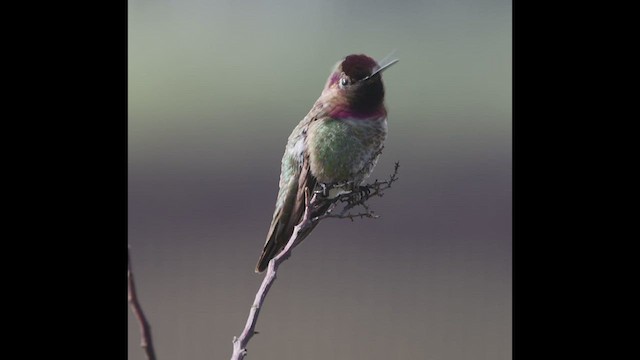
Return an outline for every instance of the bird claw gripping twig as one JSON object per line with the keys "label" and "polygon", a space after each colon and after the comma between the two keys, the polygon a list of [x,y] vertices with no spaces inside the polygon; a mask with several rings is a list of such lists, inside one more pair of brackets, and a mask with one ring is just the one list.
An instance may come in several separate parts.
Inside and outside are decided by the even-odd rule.
{"label": "bird claw gripping twig", "polygon": [[[313,191],[314,194],[316,194],[320,195],[325,198],[329,196],[329,187],[327,184],[318,182],[317,185],[316,190]],[[319,186],[319,190],[318,188]]]}
{"label": "bird claw gripping twig", "polygon": [[357,186],[355,190],[348,194],[342,196],[340,199],[341,202],[345,202],[349,204],[354,204],[363,202],[367,200],[370,196],[371,192],[371,187],[364,185],[366,186]]}

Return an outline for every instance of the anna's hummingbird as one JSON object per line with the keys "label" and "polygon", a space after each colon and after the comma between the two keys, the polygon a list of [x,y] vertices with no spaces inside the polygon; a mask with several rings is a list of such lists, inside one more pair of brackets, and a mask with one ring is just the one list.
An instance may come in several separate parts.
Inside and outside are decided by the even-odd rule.
{"label": "anna's hummingbird", "polygon": [[[305,209],[305,187],[314,192],[319,188],[331,190],[323,195],[333,198],[341,194],[356,191],[373,170],[387,134],[387,113],[384,103],[384,88],[381,77],[382,71],[395,64],[398,60],[380,64],[368,56],[355,54],[348,56],[336,64],[328,79],[320,96],[310,111],[294,129],[289,137],[282,160],[279,187],[275,210],[264,248],[256,267],[258,273],[266,269],[270,260],[284,248],[293,232],[294,227],[300,222]],[[310,230],[300,235],[300,241],[309,234]]]}

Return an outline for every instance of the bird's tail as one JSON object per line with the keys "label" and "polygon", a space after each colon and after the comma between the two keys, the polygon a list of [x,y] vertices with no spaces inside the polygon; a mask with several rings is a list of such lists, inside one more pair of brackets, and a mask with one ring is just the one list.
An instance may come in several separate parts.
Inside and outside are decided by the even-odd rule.
{"label": "bird's tail", "polygon": [[269,261],[278,254],[281,249],[276,245],[276,241],[268,241],[265,245],[262,253],[260,257],[256,266],[255,272],[260,273],[264,271],[268,266]]}
{"label": "bird's tail", "polygon": [[[293,233],[293,225],[280,229],[280,225],[276,223],[270,232],[270,236],[263,249],[263,251],[258,261],[255,271],[256,273],[260,273],[267,269],[270,260],[277,256],[285,247]],[[298,238],[296,246],[309,235],[319,222],[315,222],[298,234]],[[324,214],[332,203],[329,202],[321,203],[316,210],[311,213],[311,218]],[[300,221],[301,217],[294,223],[295,224]]]}

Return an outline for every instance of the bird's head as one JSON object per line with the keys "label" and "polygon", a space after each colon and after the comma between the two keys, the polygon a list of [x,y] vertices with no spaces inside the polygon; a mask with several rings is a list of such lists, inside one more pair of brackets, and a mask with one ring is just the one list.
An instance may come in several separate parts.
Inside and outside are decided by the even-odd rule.
{"label": "bird's head", "polygon": [[379,63],[369,56],[362,54],[352,54],[337,63],[327,81],[324,89],[322,93],[346,102],[351,109],[358,112],[366,111],[377,108],[382,105],[384,98],[384,88],[381,76],[383,71],[399,61],[396,59],[388,62],[382,61]]}

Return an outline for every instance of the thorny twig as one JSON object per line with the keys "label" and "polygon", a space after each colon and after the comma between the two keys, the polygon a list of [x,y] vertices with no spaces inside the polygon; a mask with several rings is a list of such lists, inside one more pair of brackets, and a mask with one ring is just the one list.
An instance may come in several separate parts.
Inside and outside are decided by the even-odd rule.
{"label": "thorny twig", "polygon": [[269,263],[267,272],[253,302],[244,330],[239,337],[234,337],[233,342],[233,351],[231,360],[243,360],[247,353],[246,347],[249,341],[257,332],[255,328],[259,314],[266,296],[274,281],[275,281],[277,269],[282,262],[290,257],[292,250],[300,240],[298,234],[305,231],[313,226],[311,219],[310,213],[315,206],[317,206],[318,198],[317,194],[310,200],[309,192],[306,188],[305,195],[305,212],[299,224],[294,227],[294,231],[284,249],[275,257]]}
{"label": "thorny twig", "polygon": [[151,329],[149,324],[138,301],[131,264],[130,255],[128,249],[128,300],[131,306],[132,311],[140,324],[141,342],[141,346],[144,350],[148,360],[155,360],[156,358],[152,340]]}
{"label": "thorny twig", "polygon": [[[312,219],[315,222],[327,218],[349,219],[352,221],[356,218],[377,218],[380,216],[371,211],[366,203],[371,197],[382,197],[386,189],[391,188],[392,183],[398,180],[398,176],[399,162],[396,162],[394,168],[394,172],[390,175],[388,180],[384,181],[379,181],[376,179],[373,183],[362,186],[359,191],[349,193],[341,196],[337,199],[342,203],[346,203],[341,212],[337,214],[333,214],[338,202],[334,202],[330,208],[323,214]],[[354,214],[348,211],[358,206],[363,207],[365,211]]]}
{"label": "thorny twig", "polygon": [[[282,262],[290,257],[292,250],[300,241],[298,234],[303,233],[325,218],[348,218],[352,220],[357,217],[377,218],[378,216],[373,213],[366,204],[367,200],[374,196],[383,196],[384,190],[390,188],[392,183],[398,180],[397,176],[399,165],[396,161],[394,171],[387,181],[379,181],[360,187],[360,191],[349,193],[330,200],[319,196],[316,192],[310,200],[309,188],[305,189],[305,210],[301,220],[294,230],[285,248],[269,262],[268,268],[262,283],[255,297],[245,326],[240,336],[233,338],[233,351],[231,360],[243,360],[247,353],[247,344],[254,334],[258,333],[255,329],[258,317],[264,301],[269,290],[275,281],[277,269]],[[332,202],[326,212],[318,216],[313,217],[310,215],[328,202]],[[331,213],[339,202],[347,204],[340,214],[335,215]],[[346,212],[357,206],[362,206],[367,212],[353,214]]]}

